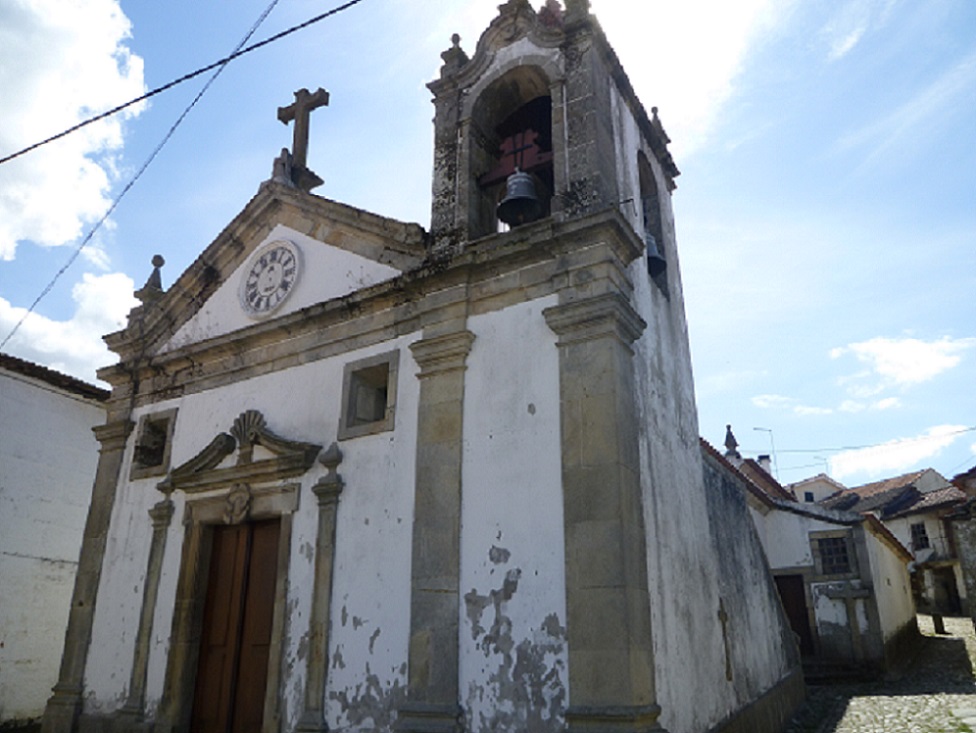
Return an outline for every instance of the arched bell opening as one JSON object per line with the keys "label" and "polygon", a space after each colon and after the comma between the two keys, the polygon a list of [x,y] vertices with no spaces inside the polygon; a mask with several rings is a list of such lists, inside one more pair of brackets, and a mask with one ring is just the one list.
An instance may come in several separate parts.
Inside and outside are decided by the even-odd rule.
{"label": "arched bell opening", "polygon": [[472,110],[469,157],[472,182],[469,227],[472,237],[482,236],[549,216],[553,190],[552,100],[549,89],[549,81],[540,68],[528,66],[514,69],[491,84],[482,94]]}
{"label": "arched bell opening", "polygon": [[646,266],[649,274],[656,284],[667,294],[667,265],[663,235],[661,209],[656,181],[649,161],[643,152],[638,152],[638,166],[642,223]]}

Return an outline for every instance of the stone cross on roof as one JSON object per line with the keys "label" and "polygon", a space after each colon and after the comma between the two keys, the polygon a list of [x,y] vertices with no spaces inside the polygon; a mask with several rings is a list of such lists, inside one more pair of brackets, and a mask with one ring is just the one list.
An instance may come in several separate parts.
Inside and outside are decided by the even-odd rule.
{"label": "stone cross on roof", "polygon": [[295,100],[292,104],[278,109],[278,119],[283,123],[295,122],[293,137],[292,158],[291,163],[294,168],[306,168],[309,131],[309,120],[311,111],[318,108],[329,104],[329,93],[320,87],[316,92],[310,93],[307,89],[303,88],[294,93]]}

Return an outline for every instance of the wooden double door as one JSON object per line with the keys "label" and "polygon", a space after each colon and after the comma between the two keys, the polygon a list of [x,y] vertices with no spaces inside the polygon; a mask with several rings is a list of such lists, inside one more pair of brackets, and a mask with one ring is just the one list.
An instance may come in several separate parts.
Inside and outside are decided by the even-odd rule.
{"label": "wooden double door", "polygon": [[208,582],[205,600],[191,722],[191,733],[258,733],[262,730],[272,634],[281,521],[277,520],[214,527]]}

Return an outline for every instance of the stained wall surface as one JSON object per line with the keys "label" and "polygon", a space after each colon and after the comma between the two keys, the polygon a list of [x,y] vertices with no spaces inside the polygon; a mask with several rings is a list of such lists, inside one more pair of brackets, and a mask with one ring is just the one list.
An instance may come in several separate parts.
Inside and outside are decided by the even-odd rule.
{"label": "stained wall surface", "polygon": [[0,369],[0,722],[39,718],[57,677],[64,634],[99,447],[90,429],[104,422],[105,410],[97,400],[87,399],[40,380]]}

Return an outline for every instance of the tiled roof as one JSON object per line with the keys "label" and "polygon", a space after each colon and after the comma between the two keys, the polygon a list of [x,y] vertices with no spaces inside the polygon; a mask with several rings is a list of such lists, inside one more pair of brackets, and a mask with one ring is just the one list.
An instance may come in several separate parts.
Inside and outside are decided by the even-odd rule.
{"label": "tiled roof", "polygon": [[0,353],[0,368],[42,381],[64,390],[71,392],[83,397],[103,401],[107,400],[110,393],[106,390],[81,380],[26,360],[7,354]]}
{"label": "tiled roof", "polygon": [[745,459],[739,467],[740,472],[744,474],[750,479],[763,491],[775,499],[779,499],[789,501],[796,501],[795,495],[786,489],[773,477],[756,461],[752,459]]}
{"label": "tiled roof", "polygon": [[922,494],[919,500],[913,503],[909,507],[885,516],[885,520],[912,515],[950,506],[961,503],[967,499],[967,495],[955,486],[951,486],[946,488]]}

